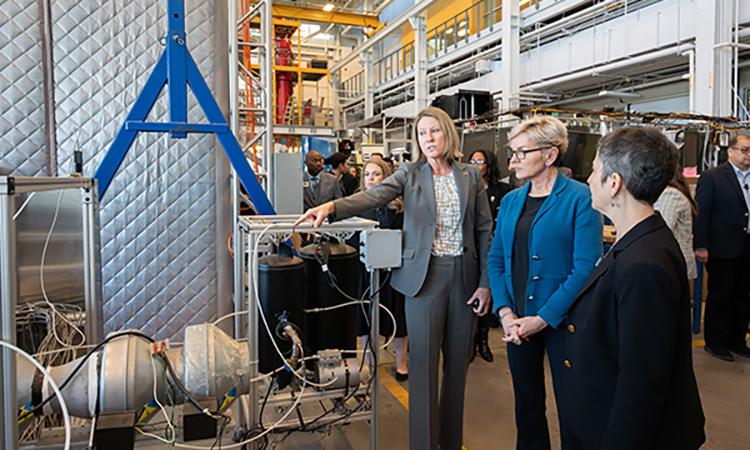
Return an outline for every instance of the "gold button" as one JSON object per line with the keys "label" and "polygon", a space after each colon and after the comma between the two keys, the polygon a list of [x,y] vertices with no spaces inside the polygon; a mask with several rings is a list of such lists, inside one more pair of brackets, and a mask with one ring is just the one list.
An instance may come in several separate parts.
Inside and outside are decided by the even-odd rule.
{"label": "gold button", "polygon": [[568,330],[571,334],[575,333],[576,330],[574,325],[573,324],[569,324],[568,326]]}
{"label": "gold button", "polygon": [[563,362],[563,365],[567,368],[572,368],[572,363],[567,359],[566,358]]}

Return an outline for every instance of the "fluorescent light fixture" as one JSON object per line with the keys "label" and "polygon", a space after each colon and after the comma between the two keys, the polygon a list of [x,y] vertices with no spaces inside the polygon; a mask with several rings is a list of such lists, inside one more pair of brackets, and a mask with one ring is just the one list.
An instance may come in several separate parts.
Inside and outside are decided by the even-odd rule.
{"label": "fluorescent light fixture", "polygon": [[451,28],[447,28],[445,32],[445,34],[452,34],[454,31],[452,27]]}
{"label": "fluorescent light fixture", "polygon": [[323,8],[323,10],[327,12],[331,12],[334,8],[335,7],[334,4],[330,3],[327,3]]}
{"label": "fluorescent light fixture", "polygon": [[598,93],[598,97],[611,97],[634,98],[638,98],[642,96],[636,93],[611,90],[603,90]]}
{"label": "fluorescent light fixture", "polygon": [[465,36],[467,32],[465,28],[463,28],[459,30],[457,34],[459,37],[463,37]]}

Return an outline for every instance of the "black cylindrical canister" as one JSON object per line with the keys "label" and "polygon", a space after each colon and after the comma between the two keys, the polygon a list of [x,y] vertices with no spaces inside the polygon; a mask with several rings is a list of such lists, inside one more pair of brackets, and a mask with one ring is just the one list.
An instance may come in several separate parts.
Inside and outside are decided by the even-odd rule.
{"label": "black cylindrical canister", "polygon": [[[287,354],[291,348],[291,342],[280,338],[275,335],[276,326],[281,315],[286,314],[287,320],[301,329],[303,325],[303,309],[305,293],[305,269],[303,261],[299,258],[279,255],[268,255],[258,259],[258,292],[263,311],[271,331],[281,351]],[[259,372],[268,373],[284,364],[274,346],[260,318],[258,324]]]}
{"label": "black cylindrical canister", "polygon": [[[335,283],[341,291],[352,297],[357,297],[358,285],[358,255],[355,249],[348,245],[328,242],[321,242],[306,246],[301,250],[300,255],[304,261],[307,291],[306,308],[314,308],[332,306],[351,301],[331,284]],[[304,334],[308,351],[315,352],[326,349],[343,349],[352,350],[356,349],[356,313],[358,304],[324,312],[306,314],[304,321]],[[324,273],[321,267],[321,258],[325,262],[331,275]],[[331,281],[330,275],[336,280]]]}

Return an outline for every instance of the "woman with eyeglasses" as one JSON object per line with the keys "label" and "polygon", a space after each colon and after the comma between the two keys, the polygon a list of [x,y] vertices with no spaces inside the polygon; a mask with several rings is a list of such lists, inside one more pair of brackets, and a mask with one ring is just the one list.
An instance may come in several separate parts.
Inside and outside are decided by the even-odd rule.
{"label": "woman with eyeglasses", "polygon": [[[590,191],[586,185],[559,174],[557,170],[568,146],[567,129],[557,118],[540,115],[527,119],[512,129],[509,135],[509,167],[519,180],[529,181],[503,198],[497,216],[495,233],[488,258],[491,292],[503,327],[514,391],[517,434],[517,450],[550,450],[550,441],[546,417],[544,365],[544,353],[548,354],[557,404],[560,411],[563,350],[567,312],[577,293],[592,272],[602,249],[602,217],[592,209]],[[559,413],[561,442],[563,450],[580,448],[579,442],[573,436]]]}
{"label": "woman with eyeglasses", "polygon": [[[489,151],[482,149],[474,151],[470,156],[469,163],[478,168],[486,191],[491,212],[493,219],[493,229],[500,203],[503,196],[512,190],[510,184],[499,181],[499,172],[494,156]],[[493,362],[494,358],[488,343],[489,337],[489,330],[491,326],[498,327],[498,317],[492,313],[479,317],[474,342],[474,348],[470,361],[473,361],[477,353],[487,362]]]}

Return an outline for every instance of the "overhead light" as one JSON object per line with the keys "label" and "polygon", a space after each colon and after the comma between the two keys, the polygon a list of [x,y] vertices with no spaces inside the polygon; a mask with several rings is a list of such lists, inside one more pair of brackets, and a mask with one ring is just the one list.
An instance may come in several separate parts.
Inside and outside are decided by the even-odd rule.
{"label": "overhead light", "polygon": [[465,28],[463,28],[459,30],[457,34],[459,37],[463,37],[465,36],[467,32]]}
{"label": "overhead light", "polygon": [[634,98],[638,98],[642,96],[636,93],[611,90],[603,90],[598,93],[598,97],[613,97]]}
{"label": "overhead light", "polygon": [[452,29],[454,28],[448,28],[445,30],[445,34],[452,34],[454,30]]}
{"label": "overhead light", "polygon": [[327,3],[323,8],[323,10],[327,12],[331,12],[334,8],[335,7],[334,4],[330,3]]}

